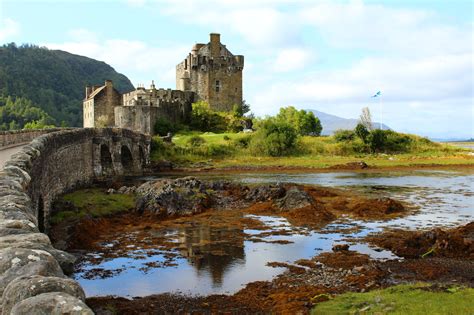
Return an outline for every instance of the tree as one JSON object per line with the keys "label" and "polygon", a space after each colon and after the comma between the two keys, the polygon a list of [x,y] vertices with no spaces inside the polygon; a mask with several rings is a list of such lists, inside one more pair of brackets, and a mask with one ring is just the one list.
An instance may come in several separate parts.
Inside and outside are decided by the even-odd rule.
{"label": "tree", "polygon": [[368,107],[364,107],[363,109],[362,107],[362,112],[359,119],[360,123],[365,126],[368,131],[372,131],[373,130],[373,126],[372,119],[370,111]]}
{"label": "tree", "polygon": [[368,139],[368,137],[370,133],[366,127],[366,126],[361,123],[358,123],[354,130],[356,135],[365,143],[367,143]]}
{"label": "tree", "polygon": [[212,110],[207,102],[203,101],[199,101],[192,104],[191,123],[191,127],[195,130],[206,132],[222,132],[226,131],[227,127],[225,114],[217,112]]}
{"label": "tree", "polygon": [[307,112],[304,110],[298,110],[292,106],[287,107],[283,108],[282,107],[276,117],[277,121],[288,124],[294,127],[298,134],[303,135],[314,135],[319,136],[322,130],[321,124],[318,118],[314,116],[313,112]]}
{"label": "tree", "polygon": [[280,156],[288,154],[294,150],[298,136],[296,131],[290,124],[272,119],[268,119],[261,123],[260,127],[252,138],[251,141],[251,148],[254,153],[272,156]]}
{"label": "tree", "polygon": [[241,108],[242,114],[242,116],[248,113],[249,111],[250,113],[250,104],[249,104],[244,100],[243,99]]}

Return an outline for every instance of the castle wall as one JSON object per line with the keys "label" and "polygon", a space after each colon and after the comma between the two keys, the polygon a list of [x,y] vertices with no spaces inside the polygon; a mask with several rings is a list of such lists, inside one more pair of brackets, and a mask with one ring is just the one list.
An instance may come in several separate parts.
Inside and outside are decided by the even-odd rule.
{"label": "castle wall", "polygon": [[[155,123],[160,119],[164,119],[173,123],[185,123],[189,122],[192,108],[192,104],[194,100],[194,93],[167,89],[146,90],[150,94],[145,98],[141,98],[142,102],[138,102],[134,97],[133,92],[124,95],[124,104],[132,104],[134,105],[116,106],[114,112],[116,127],[124,128],[147,134],[153,135]],[[148,105],[152,102],[152,106]]]}

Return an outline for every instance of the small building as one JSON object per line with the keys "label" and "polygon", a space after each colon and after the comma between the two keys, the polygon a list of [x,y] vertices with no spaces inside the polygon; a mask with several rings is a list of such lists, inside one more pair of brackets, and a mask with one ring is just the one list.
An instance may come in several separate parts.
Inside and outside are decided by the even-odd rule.
{"label": "small building", "polygon": [[130,129],[141,133],[153,135],[155,123],[161,119],[174,123],[188,123],[191,117],[192,103],[201,100],[208,102],[211,108],[217,111],[232,111],[235,105],[242,106],[242,74],[244,63],[244,57],[240,55],[233,55],[220,41],[220,34],[211,33],[209,44],[196,44],[184,61],[176,66],[176,90],[156,88],[153,80],[149,89],[139,85],[134,91],[121,95],[113,86],[112,81],[107,80],[103,86],[87,86],[85,98],[83,102],[83,117],[84,127],[117,127]]}
{"label": "small building", "polygon": [[84,128],[93,127],[111,127],[115,125],[114,112],[114,107],[121,104],[122,96],[113,86],[112,80],[106,80],[104,86],[86,86],[85,94],[85,98],[83,102],[83,124]]}

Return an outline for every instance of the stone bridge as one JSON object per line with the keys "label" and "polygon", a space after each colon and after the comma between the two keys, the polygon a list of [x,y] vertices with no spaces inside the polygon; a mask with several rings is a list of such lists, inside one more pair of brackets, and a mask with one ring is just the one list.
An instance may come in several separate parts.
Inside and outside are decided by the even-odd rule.
{"label": "stone bridge", "polygon": [[[78,187],[88,185],[95,180],[117,176],[142,174],[144,166],[148,163],[150,148],[150,137],[129,130],[114,128],[92,129],[72,129],[41,131],[42,136],[35,130],[34,139],[6,162],[0,174],[0,296],[2,296],[2,314],[34,314],[45,313],[92,314],[90,310],[84,303],[84,293],[78,284],[64,275],[71,271],[74,259],[70,254],[55,249],[44,232],[48,230],[52,203],[59,195]],[[23,132],[7,134],[0,134],[0,144],[10,146],[27,141],[31,135]]]}

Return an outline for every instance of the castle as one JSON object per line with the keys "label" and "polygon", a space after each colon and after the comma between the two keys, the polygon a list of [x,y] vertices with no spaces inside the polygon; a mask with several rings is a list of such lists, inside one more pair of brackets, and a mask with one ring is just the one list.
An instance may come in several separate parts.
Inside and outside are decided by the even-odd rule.
{"label": "castle", "polygon": [[156,88],[153,81],[149,89],[139,85],[133,92],[121,94],[113,87],[112,81],[107,80],[103,86],[86,86],[86,94],[83,103],[83,117],[84,127],[117,127],[129,129],[142,133],[153,135],[155,123],[159,120],[166,120],[172,123],[189,123],[193,103],[200,100],[208,102],[211,109],[218,111],[231,111],[235,105],[242,106],[242,73],[244,65],[244,57],[240,55],[234,55],[221,43],[219,34],[211,33],[209,44],[196,43],[186,58],[176,66],[176,90]]}

